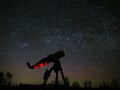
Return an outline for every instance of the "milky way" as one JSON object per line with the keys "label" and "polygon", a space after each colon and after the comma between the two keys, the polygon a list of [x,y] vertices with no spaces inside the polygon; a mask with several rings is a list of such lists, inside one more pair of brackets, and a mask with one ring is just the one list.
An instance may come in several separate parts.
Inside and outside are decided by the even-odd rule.
{"label": "milky way", "polygon": [[65,57],[61,58],[61,62],[63,67],[64,74],[70,79],[70,82],[77,81],[77,79],[80,83],[86,80],[90,80],[96,82],[101,82],[104,80],[110,81],[111,79],[115,79],[120,80],[120,39],[120,9],[120,4],[119,0],[118,1],[110,0],[47,0],[49,1],[43,0],[0,0],[0,63],[1,63],[0,67],[0,71],[6,72],[9,71],[13,73],[14,77],[14,83],[42,83],[42,77],[44,72],[47,67],[44,67],[38,70],[29,70],[26,65],[27,60],[33,64],[52,53],[62,49],[65,51]]}

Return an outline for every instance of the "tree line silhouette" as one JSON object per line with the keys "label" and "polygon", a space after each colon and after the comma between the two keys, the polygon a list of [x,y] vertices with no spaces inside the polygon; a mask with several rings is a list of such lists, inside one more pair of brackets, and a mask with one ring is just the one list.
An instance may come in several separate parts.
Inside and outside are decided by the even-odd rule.
{"label": "tree line silhouette", "polygon": [[[94,87],[95,86],[92,86],[92,82],[87,80],[86,79],[83,83],[83,86],[80,85],[78,81],[74,81],[71,86],[70,83],[70,82],[68,77],[66,75],[65,79],[65,83],[66,81],[65,87],[82,88],[94,88]],[[13,85],[12,83],[12,80],[13,74],[10,72],[5,73],[1,72],[0,73],[0,87],[5,86],[13,86],[11,85],[15,86],[17,85]],[[116,79],[112,79],[111,82],[107,83],[109,82],[104,81],[97,87],[95,87],[96,88],[120,88],[119,83],[120,82]],[[55,85],[55,83],[53,80],[50,85],[49,83],[48,86],[50,86],[50,87]],[[59,84],[58,82],[59,86],[65,86],[62,84],[64,83],[59,80]],[[27,84],[22,84],[21,82],[18,86],[27,86],[25,85]],[[28,86],[32,86],[33,85],[26,85]]]}
{"label": "tree line silhouette", "polygon": [[10,73],[12,72],[8,72],[6,73],[0,72],[0,86],[10,86],[12,84],[11,79],[12,81],[12,76],[14,76]]}

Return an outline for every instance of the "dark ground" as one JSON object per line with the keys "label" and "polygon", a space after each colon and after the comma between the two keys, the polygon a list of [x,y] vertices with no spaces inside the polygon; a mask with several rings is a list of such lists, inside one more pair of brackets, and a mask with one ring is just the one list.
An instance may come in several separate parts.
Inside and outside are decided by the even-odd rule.
{"label": "dark ground", "polygon": [[120,88],[108,88],[110,87],[102,88],[85,88],[77,87],[73,87],[59,86],[53,86],[49,85],[45,87],[41,85],[21,85],[17,86],[6,86],[0,87],[0,90],[51,90],[49,89],[54,90],[59,90],[57,89],[62,90],[75,90],[86,89],[90,90],[88,89],[97,89],[106,90],[112,89],[116,90],[114,89],[120,90]]}

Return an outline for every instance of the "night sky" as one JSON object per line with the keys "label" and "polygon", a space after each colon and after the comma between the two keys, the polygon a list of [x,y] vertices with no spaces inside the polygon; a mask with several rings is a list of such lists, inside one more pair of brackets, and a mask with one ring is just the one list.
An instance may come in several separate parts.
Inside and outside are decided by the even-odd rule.
{"label": "night sky", "polygon": [[[26,62],[31,62],[29,63],[34,64],[43,58],[47,57],[48,55],[56,52],[62,49],[65,53],[65,56],[60,59],[63,70],[65,76],[69,76],[68,77],[71,83],[78,80],[81,85],[85,80],[89,80],[93,82],[93,84],[101,83],[103,80],[108,82],[114,79],[120,80],[120,0],[0,0],[0,71],[5,72],[11,72],[13,75],[13,82],[16,83],[39,84],[43,83],[43,77],[45,70],[50,68],[53,64],[51,63],[47,66],[37,69],[31,70],[27,67]],[[49,82],[54,81],[55,72],[52,72],[51,76],[48,81]],[[61,77],[59,72],[59,76],[61,80]]]}

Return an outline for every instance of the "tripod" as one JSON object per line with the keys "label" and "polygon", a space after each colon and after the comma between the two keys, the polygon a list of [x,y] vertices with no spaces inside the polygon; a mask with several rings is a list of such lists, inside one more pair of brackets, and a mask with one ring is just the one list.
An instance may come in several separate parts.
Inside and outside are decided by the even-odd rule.
{"label": "tripod", "polygon": [[50,68],[50,70],[47,69],[44,74],[44,78],[43,76],[44,82],[43,83],[45,86],[47,82],[49,77],[50,77],[51,72],[54,71],[56,74],[55,81],[55,85],[58,85],[58,74],[59,70],[61,73],[64,84],[65,84],[65,79],[62,68],[61,69],[61,65],[59,61],[60,60],[55,60],[57,61],[53,63],[55,64]]}
{"label": "tripod", "polygon": [[26,63],[30,70],[31,69],[37,69],[44,66],[48,65],[48,63],[53,62],[54,63],[52,67],[51,66],[50,70],[47,69],[44,74],[43,78],[44,80],[43,84],[45,85],[47,83],[48,79],[49,78],[52,71],[54,71],[56,74],[55,81],[55,85],[58,85],[58,73],[60,70],[64,84],[67,84],[65,82],[65,78],[63,72],[60,61],[58,60],[62,57],[66,55],[65,54],[63,50],[59,50],[61,51],[56,52],[53,54],[48,55],[47,57],[42,59],[38,62],[33,65],[29,65],[31,64],[28,62]]}

